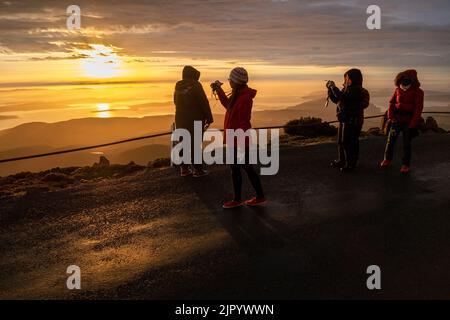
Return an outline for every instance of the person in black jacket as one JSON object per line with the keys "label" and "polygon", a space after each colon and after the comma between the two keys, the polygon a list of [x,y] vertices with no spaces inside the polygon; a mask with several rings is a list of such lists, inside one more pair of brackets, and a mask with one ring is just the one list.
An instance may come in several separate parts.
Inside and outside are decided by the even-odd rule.
{"label": "person in black jacket", "polygon": [[328,95],[329,99],[337,105],[337,117],[339,121],[338,138],[338,149],[339,159],[332,162],[331,165],[338,168],[343,172],[351,171],[355,169],[357,165],[359,156],[359,138],[362,128],[364,120],[364,110],[369,106],[370,98],[369,92],[363,88],[363,77],[360,69],[351,69],[344,74],[344,87],[342,90],[338,89],[333,81],[327,81]]}
{"label": "person in black jacket", "polygon": [[[206,128],[213,122],[213,118],[208,100],[204,90],[199,80],[200,76],[200,72],[191,66],[185,66],[183,70],[182,79],[176,83],[174,95],[174,102],[176,107],[175,118],[175,124],[177,129],[182,128],[187,130],[191,133],[192,141],[194,136],[194,121],[202,121],[203,125],[202,128]],[[191,174],[195,177],[199,177],[207,174],[202,164],[197,164],[193,165],[194,170],[190,170],[190,165],[194,163],[194,142],[191,145],[191,162],[190,164],[184,163],[181,166],[181,176],[187,176]]]}

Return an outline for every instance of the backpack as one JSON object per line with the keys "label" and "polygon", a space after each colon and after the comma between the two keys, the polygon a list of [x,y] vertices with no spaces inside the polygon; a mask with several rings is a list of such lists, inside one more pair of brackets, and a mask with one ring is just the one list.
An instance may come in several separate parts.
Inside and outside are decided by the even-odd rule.
{"label": "backpack", "polygon": [[370,95],[367,89],[363,88],[362,87],[361,95],[361,99],[362,103],[360,107],[361,107],[362,111],[363,110],[368,108],[370,104]]}

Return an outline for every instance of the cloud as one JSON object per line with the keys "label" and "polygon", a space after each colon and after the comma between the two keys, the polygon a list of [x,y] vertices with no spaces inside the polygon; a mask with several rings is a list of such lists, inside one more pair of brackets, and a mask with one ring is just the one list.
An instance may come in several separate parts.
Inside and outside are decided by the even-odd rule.
{"label": "cloud", "polygon": [[44,0],[39,2],[15,1],[1,7],[0,26],[2,47],[14,52],[70,52],[75,47],[98,41],[123,48],[124,54],[141,59],[164,56],[241,61],[264,61],[271,64],[332,66],[341,65],[393,66],[405,65],[450,67],[450,25],[446,16],[450,9],[450,2],[442,0],[430,0],[425,3],[417,0],[377,1],[382,10],[382,30],[370,32],[365,26],[367,17],[366,9],[373,1],[365,0],[319,1],[225,0],[183,0],[91,1],[83,0],[77,1],[82,13],[82,31],[72,32],[65,29],[65,9],[59,1]]}
{"label": "cloud", "polygon": [[73,54],[68,56],[62,57],[51,56],[41,57],[32,57],[28,59],[31,61],[49,61],[68,60],[73,60],[89,58],[90,56],[86,54]]}
{"label": "cloud", "polygon": [[7,120],[16,119],[19,117],[12,115],[0,115],[0,121]]}

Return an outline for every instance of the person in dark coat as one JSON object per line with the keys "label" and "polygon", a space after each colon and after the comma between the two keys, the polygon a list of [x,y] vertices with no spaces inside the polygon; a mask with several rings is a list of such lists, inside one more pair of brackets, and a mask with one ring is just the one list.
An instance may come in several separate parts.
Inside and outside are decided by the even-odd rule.
{"label": "person in dark coat", "polygon": [[[174,102],[176,107],[175,118],[175,124],[177,129],[185,129],[189,131],[193,141],[194,133],[194,121],[202,121],[202,128],[206,128],[213,122],[213,118],[208,100],[204,90],[199,80],[200,78],[200,72],[191,66],[185,66],[182,75],[182,79],[176,83],[174,95]],[[183,163],[181,166],[181,176],[187,176],[191,174],[195,177],[206,175],[207,173],[203,168],[202,164],[194,164],[194,148],[202,146],[195,146],[192,142],[191,153],[191,163]],[[192,171],[189,165],[193,164],[194,171]]]}
{"label": "person in dark coat", "polygon": [[424,91],[420,88],[420,84],[416,70],[407,70],[398,74],[395,80],[395,84],[396,88],[393,95],[389,101],[388,118],[392,124],[390,129],[386,146],[384,159],[381,164],[381,167],[385,168],[390,166],[394,155],[394,149],[398,136],[403,133],[403,153],[401,173],[407,174],[410,170],[411,154],[411,143],[413,138],[418,135],[418,127],[421,117],[424,105]]}
{"label": "person in dark coat", "polygon": [[350,69],[344,75],[344,87],[342,90],[338,89],[333,81],[328,81],[327,85],[329,98],[333,103],[337,104],[337,117],[339,121],[338,138],[338,151],[339,159],[332,162],[331,165],[338,168],[343,172],[351,171],[355,169],[357,165],[359,157],[359,138],[364,121],[364,110],[369,106],[370,100],[370,94],[363,86],[363,75],[359,69]]}

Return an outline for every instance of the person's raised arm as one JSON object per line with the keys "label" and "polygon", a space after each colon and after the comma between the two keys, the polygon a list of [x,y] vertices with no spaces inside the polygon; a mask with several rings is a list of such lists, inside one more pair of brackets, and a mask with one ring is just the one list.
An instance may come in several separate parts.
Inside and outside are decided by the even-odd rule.
{"label": "person's raised arm", "polygon": [[228,109],[229,105],[229,99],[222,88],[220,87],[218,88],[217,88],[216,92],[222,105],[227,109]]}
{"label": "person's raised arm", "polygon": [[333,93],[333,94],[338,102],[341,102],[341,109],[340,107],[341,112],[348,112],[346,111],[352,112],[357,111],[354,109],[358,109],[361,107],[360,105],[362,97],[361,94],[361,90],[355,87],[350,87],[346,89],[340,90],[334,86],[334,90],[332,87]]}
{"label": "person's raised arm", "polygon": [[328,92],[328,96],[333,103],[337,104],[339,101],[339,100],[335,95],[331,89],[329,89]]}
{"label": "person's raised arm", "polygon": [[342,91],[336,87],[333,87],[331,88],[330,89],[331,94],[330,99],[335,103],[337,103],[342,100],[344,93],[342,89]]}

